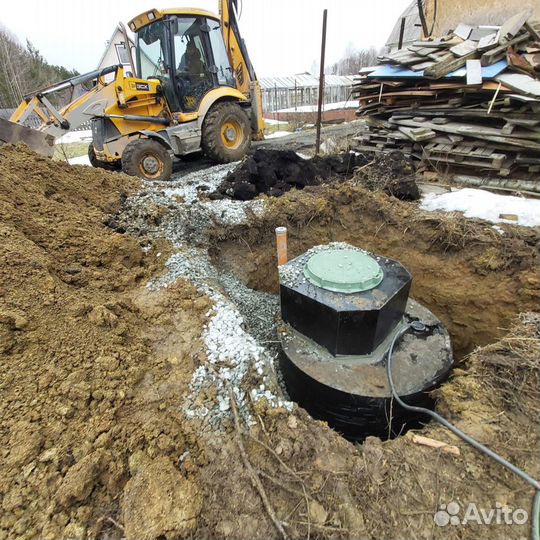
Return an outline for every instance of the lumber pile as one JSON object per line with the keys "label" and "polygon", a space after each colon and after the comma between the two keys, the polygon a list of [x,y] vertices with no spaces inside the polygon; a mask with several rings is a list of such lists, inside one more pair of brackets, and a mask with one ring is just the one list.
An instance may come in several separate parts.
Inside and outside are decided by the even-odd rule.
{"label": "lumber pile", "polygon": [[442,163],[462,172],[537,179],[540,166],[540,24],[529,20],[529,11],[515,15],[499,27],[469,26],[463,23],[446,36],[416,42],[407,48],[378,57],[379,65],[361,70],[353,85],[353,97],[359,100],[357,115],[365,119],[365,127],[355,140],[356,150],[363,152],[389,152],[397,149],[436,168]]}

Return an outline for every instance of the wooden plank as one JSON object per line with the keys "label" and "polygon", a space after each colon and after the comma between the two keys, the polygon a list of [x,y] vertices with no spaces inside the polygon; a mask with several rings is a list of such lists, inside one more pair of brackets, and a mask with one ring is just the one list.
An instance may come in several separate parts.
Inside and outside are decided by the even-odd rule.
{"label": "wooden plank", "polygon": [[430,122],[416,122],[413,120],[390,120],[391,123],[411,127],[425,127],[437,131],[488,140],[522,148],[526,148],[531,150],[540,151],[540,143],[535,140],[538,136],[533,134],[532,137],[530,135],[515,131],[509,136],[502,135],[500,129],[485,126],[469,125],[465,125],[461,123],[453,122],[443,125],[437,125]]}
{"label": "wooden plank", "polygon": [[463,40],[467,40],[471,34],[473,30],[473,27],[463,23],[459,23],[455,30],[454,29],[453,34],[457,36]]}
{"label": "wooden plank", "polygon": [[434,124],[441,125],[445,124],[449,122],[449,119],[444,117],[436,117],[432,119],[432,121]]}
{"label": "wooden plank", "polygon": [[524,25],[527,20],[528,20],[532,13],[533,12],[529,9],[523,11],[516,14],[506,21],[501,27],[499,33],[499,44],[501,45],[506,44],[514,38]]}
{"label": "wooden plank", "polygon": [[507,123],[501,128],[501,132],[503,135],[507,135],[511,134],[515,127],[516,127],[515,124],[511,123]]}
{"label": "wooden plank", "polygon": [[454,46],[450,48],[450,51],[456,56],[460,57],[465,56],[471,53],[476,51],[477,47],[477,43],[471,40],[467,40],[460,44]]}
{"label": "wooden plank", "polygon": [[517,91],[524,95],[538,98],[540,95],[540,81],[533,78],[528,75],[516,73],[504,73],[495,78],[496,80],[515,91]]}
{"label": "wooden plank", "polygon": [[433,61],[425,61],[414,65],[410,68],[414,71],[421,71],[431,67],[436,63]]}
{"label": "wooden plank", "polygon": [[439,61],[449,54],[447,49],[441,49],[437,50],[435,49],[426,57],[437,62]]}
{"label": "wooden plank", "polygon": [[401,126],[397,129],[402,133],[410,139],[416,142],[419,142],[431,139],[436,137],[436,133],[432,130],[424,128],[409,128]]}
{"label": "wooden plank", "polygon": [[[424,57],[429,55],[429,54],[433,53],[433,48],[425,47],[421,47],[417,48],[415,47],[413,52],[417,55]],[[413,49],[414,48],[409,48],[409,50]]]}
{"label": "wooden plank", "polygon": [[501,54],[504,58],[506,55],[506,51],[509,46],[514,45],[521,43],[530,39],[530,34],[527,32],[515,38],[503,45],[494,48],[482,54],[481,59],[482,66],[487,66],[492,64],[501,59]]}
{"label": "wooden plank", "polygon": [[503,115],[503,118],[506,122],[511,123],[518,126],[527,127],[534,127],[539,125],[540,124],[540,120],[533,118],[522,118],[524,119],[519,118],[505,117]]}
{"label": "wooden plank", "polygon": [[473,28],[473,30],[470,35],[468,39],[479,41],[483,38],[489,36],[494,33],[497,33],[497,31],[494,31],[493,27],[476,27],[478,28]]}
{"label": "wooden plank", "polygon": [[449,163],[454,163],[460,165],[475,167],[494,169],[500,169],[503,165],[507,168],[512,164],[512,160],[503,159],[499,158],[495,159],[484,159],[465,156],[467,155],[452,154],[432,152],[426,156],[432,159]]}
{"label": "wooden plank", "polygon": [[540,41],[540,33],[537,28],[537,27],[533,26],[529,21],[526,21],[524,25],[529,34],[530,34],[535,41]]}
{"label": "wooden plank", "polygon": [[449,39],[443,39],[441,38],[433,40],[417,41],[413,43],[413,46],[423,47],[438,48],[448,48],[451,46],[456,45],[462,41],[463,39],[456,37]]}
{"label": "wooden plank", "polygon": [[476,59],[470,59],[466,61],[467,79],[466,77],[467,85],[477,85],[482,84],[482,73],[481,64],[480,60]]}
{"label": "wooden plank", "polygon": [[492,48],[498,45],[498,32],[494,32],[480,39],[477,46],[477,50],[480,52],[484,52],[491,48]]}
{"label": "wooden plank", "polygon": [[425,70],[424,72],[424,76],[429,78],[438,79],[443,77],[449,73],[458,69],[465,65],[467,60],[472,58],[476,53],[475,51],[456,59],[452,54],[450,54],[434,66]]}
{"label": "wooden plank", "polygon": [[523,54],[523,58],[536,69],[540,66],[540,52],[538,53],[529,53]]}

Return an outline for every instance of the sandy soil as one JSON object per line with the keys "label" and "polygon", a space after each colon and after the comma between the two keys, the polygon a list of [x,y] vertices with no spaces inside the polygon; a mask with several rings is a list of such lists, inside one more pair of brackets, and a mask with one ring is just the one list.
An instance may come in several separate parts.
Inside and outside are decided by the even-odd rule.
{"label": "sandy soil", "polygon": [[[155,250],[144,254],[136,241],[110,230],[103,223],[109,213],[115,212],[127,192],[139,188],[139,182],[127,176],[53,162],[24,151],[1,148],[0,206],[2,242],[0,252],[0,349],[1,353],[0,494],[1,503],[0,538],[91,538],[124,534],[108,518],[114,515],[125,524],[127,532],[140,530],[140,515],[121,517],[123,495],[129,510],[133,498],[147,499],[144,484],[144,457],[155,460],[171,456],[174,462],[188,444],[177,418],[176,403],[189,380],[208,301],[187,284],[179,283],[164,295],[146,293],[145,282],[162,267]],[[185,479],[174,469],[164,467],[161,480],[175,485]],[[188,531],[196,524],[176,515],[177,528]],[[178,484],[175,494],[185,488]]]}

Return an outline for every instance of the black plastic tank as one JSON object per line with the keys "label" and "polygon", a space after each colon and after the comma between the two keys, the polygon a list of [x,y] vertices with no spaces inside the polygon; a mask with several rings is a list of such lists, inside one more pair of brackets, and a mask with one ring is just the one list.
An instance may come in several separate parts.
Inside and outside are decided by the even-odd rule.
{"label": "black plastic tank", "polygon": [[371,254],[347,244],[334,243],[313,248],[301,256],[280,267],[281,322],[278,330],[283,352],[280,363],[289,396],[314,417],[327,422],[330,426],[350,440],[361,441],[371,434],[385,439],[398,435],[413,427],[420,427],[427,419],[403,409],[392,399],[386,373],[387,353],[394,336],[412,321],[422,322],[417,331],[408,328],[393,352],[393,374],[398,394],[407,403],[432,408],[433,402],[430,394],[448,375],[452,367],[453,359],[449,335],[442,323],[426,308],[409,298],[412,276],[398,261]]}

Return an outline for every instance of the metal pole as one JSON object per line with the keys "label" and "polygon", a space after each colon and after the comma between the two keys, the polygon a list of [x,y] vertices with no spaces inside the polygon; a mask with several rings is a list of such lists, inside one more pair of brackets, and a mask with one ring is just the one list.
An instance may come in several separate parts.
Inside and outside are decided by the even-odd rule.
{"label": "metal pole", "polygon": [[277,94],[277,83],[275,83],[274,86],[274,93],[275,111],[275,117],[278,121],[279,123],[279,114],[277,111],[279,110]]}
{"label": "metal pole", "polygon": [[405,26],[406,19],[407,18],[403,17],[401,19],[401,24],[399,37],[398,50],[401,50],[403,45],[403,41]]}
{"label": "metal pole", "polygon": [[324,71],[325,57],[326,37],[327,15],[327,9],[324,9],[323,14],[322,40],[321,47],[320,71],[319,84],[318,109],[317,114],[316,150],[316,155],[319,155],[320,145],[321,126],[322,116],[322,109],[324,94]]}

